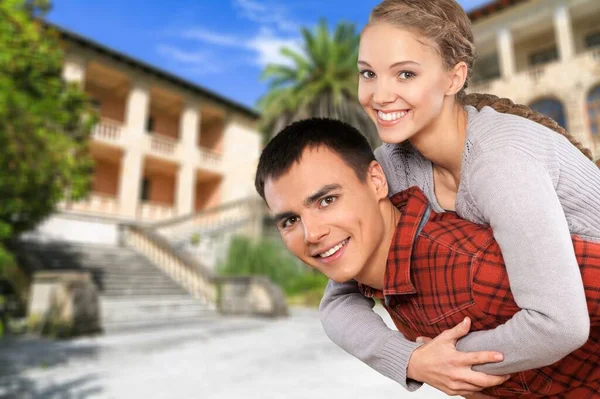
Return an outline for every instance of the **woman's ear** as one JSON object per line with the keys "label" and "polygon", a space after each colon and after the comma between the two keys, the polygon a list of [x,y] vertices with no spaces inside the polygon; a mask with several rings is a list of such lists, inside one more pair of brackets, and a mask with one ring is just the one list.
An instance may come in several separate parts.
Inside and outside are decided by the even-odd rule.
{"label": "woman's ear", "polygon": [[367,177],[372,186],[375,191],[376,195],[378,199],[387,198],[389,191],[389,189],[385,175],[381,166],[377,161],[372,161],[368,168]]}
{"label": "woman's ear", "polygon": [[468,65],[462,61],[458,63],[449,71],[450,75],[451,84],[446,93],[446,95],[454,95],[458,93],[463,87],[467,78],[468,72]]}

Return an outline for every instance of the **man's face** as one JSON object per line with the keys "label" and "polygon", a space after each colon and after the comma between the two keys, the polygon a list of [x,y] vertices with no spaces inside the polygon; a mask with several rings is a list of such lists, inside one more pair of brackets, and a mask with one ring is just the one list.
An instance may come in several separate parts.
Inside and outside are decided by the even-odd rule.
{"label": "man's face", "polygon": [[343,282],[358,278],[365,273],[384,236],[384,222],[379,202],[387,198],[387,188],[384,175],[379,164],[372,162],[365,181],[361,182],[354,171],[339,155],[324,147],[306,149],[299,162],[293,165],[288,172],[277,179],[268,179],[265,184],[265,198],[268,205],[275,215],[278,228],[287,248],[297,257],[305,263],[321,272],[334,281]]}

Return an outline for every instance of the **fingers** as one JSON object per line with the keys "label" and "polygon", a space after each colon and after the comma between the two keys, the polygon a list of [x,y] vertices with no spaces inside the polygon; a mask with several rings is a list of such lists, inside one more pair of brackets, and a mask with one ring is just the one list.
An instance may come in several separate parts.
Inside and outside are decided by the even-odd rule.
{"label": "fingers", "polygon": [[471,321],[469,317],[466,317],[462,322],[458,324],[454,327],[441,333],[438,337],[450,340],[454,343],[464,336],[468,334],[471,325]]}
{"label": "fingers", "polygon": [[495,376],[477,372],[470,371],[461,378],[461,381],[479,388],[474,391],[479,391],[486,388],[496,386],[502,384],[508,380],[511,376],[509,375]]}
{"label": "fingers", "polygon": [[478,352],[459,352],[461,358],[460,361],[463,364],[470,367],[477,364],[494,363],[503,361],[504,358],[502,353],[491,351],[482,351]]}

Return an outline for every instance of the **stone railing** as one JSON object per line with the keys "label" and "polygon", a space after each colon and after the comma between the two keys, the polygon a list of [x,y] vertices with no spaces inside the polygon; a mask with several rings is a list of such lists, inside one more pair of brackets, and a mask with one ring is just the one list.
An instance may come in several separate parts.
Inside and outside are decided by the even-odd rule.
{"label": "stone railing", "polygon": [[221,166],[222,160],[222,153],[205,148],[200,147],[199,149],[200,157],[200,161],[203,166],[211,166],[217,168]]}
{"label": "stone railing", "polygon": [[162,135],[155,133],[151,133],[151,142],[150,147],[151,151],[163,155],[168,155],[170,156],[175,154],[177,144],[177,140],[171,137]]}
{"label": "stone railing", "polygon": [[491,80],[487,80],[483,81],[480,81],[473,84],[469,85],[468,89],[467,89],[469,93],[488,94],[494,94],[492,93],[491,92]]}
{"label": "stone railing", "polygon": [[92,192],[88,196],[88,197],[80,201],[74,202],[65,202],[60,204],[60,208],[66,211],[91,213],[109,215],[119,215],[119,203],[117,198],[106,194]]}
{"label": "stone railing", "polygon": [[547,65],[538,65],[536,66],[530,67],[530,68],[526,70],[526,72],[531,80],[535,83],[537,83],[544,75],[546,73]]}
{"label": "stone railing", "polygon": [[159,203],[153,202],[142,202],[138,207],[137,214],[138,218],[144,221],[154,221],[168,219],[173,217],[175,212],[174,207],[170,205],[166,204]]}
{"label": "stone railing", "polygon": [[[161,222],[157,222],[149,225],[163,236],[171,239],[175,239],[187,236],[200,229],[207,231],[226,228],[230,230],[240,228],[249,229],[259,229],[262,221],[262,217],[264,213],[264,206],[259,198],[251,197],[231,202],[224,205],[212,208],[195,213],[178,217]],[[261,233],[258,231],[245,231],[248,235],[253,236]]]}
{"label": "stone railing", "polygon": [[107,118],[101,118],[100,122],[93,127],[92,132],[92,137],[96,139],[112,142],[116,142],[120,141],[122,132],[123,126],[122,122],[117,121]]}
{"label": "stone railing", "polygon": [[122,242],[148,258],[195,297],[203,299],[212,304],[223,314],[243,314],[275,317],[287,315],[287,308],[282,291],[268,279],[262,277],[246,276],[237,277],[217,276],[194,259],[184,253],[177,251],[167,239],[148,228],[132,224],[122,226]]}

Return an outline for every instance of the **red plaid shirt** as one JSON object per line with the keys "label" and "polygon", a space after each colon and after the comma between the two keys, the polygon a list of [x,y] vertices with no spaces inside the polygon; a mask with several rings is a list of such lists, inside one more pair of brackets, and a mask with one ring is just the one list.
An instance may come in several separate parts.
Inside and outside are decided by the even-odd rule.
{"label": "red plaid shirt", "polygon": [[[478,225],[462,219],[452,212],[436,213],[432,211],[425,196],[416,186],[395,195],[390,200],[402,212],[388,256],[383,292],[359,285],[364,296],[381,298],[398,329],[411,341],[420,336],[434,337],[459,323],[468,315],[472,320],[472,331],[492,329],[508,320],[520,310],[513,298],[500,249],[489,226]],[[573,237],[574,246],[582,274],[592,324],[589,341],[582,347],[553,365],[516,374],[504,384],[484,391],[490,395],[504,397],[549,398],[600,398],[600,243],[592,243]]]}

